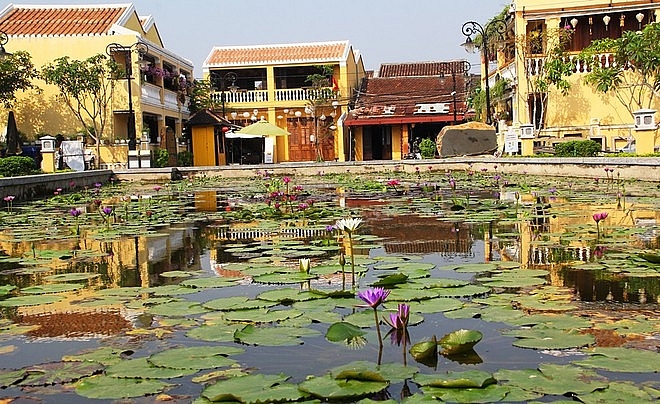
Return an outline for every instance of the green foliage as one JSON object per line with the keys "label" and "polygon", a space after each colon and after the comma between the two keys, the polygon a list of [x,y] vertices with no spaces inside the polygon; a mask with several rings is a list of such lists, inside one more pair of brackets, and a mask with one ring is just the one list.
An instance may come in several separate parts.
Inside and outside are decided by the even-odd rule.
{"label": "green foliage", "polygon": [[[620,38],[612,39],[608,38],[594,41],[580,53],[580,59],[587,63],[590,71],[585,77],[585,81],[597,91],[603,93],[612,93],[628,110],[632,116],[633,111],[644,108],[650,108],[654,97],[660,95],[660,23],[650,23],[641,31],[624,31]],[[605,53],[613,54],[614,62],[606,65],[601,62],[600,55]]]}
{"label": "green foliage", "polygon": [[119,67],[115,61],[102,54],[98,54],[83,60],[72,60],[66,55],[43,67],[41,74],[46,83],[54,85],[60,90],[61,97],[90,137],[98,144],[107,123],[115,80],[109,77],[119,77]]}
{"label": "green foliage", "polygon": [[33,84],[33,80],[39,75],[31,60],[31,56],[27,52],[19,51],[0,60],[0,102],[9,110],[16,99],[15,94],[16,91],[24,91],[34,88],[38,88]]}
{"label": "green foliage", "polygon": [[[333,67],[329,65],[316,66],[318,73],[313,74],[306,76],[306,82],[311,83],[311,88],[308,92],[307,108],[311,110],[314,117],[319,117],[329,114],[331,107],[332,101],[336,100],[338,95],[331,87],[331,80],[333,73]],[[318,162],[323,160],[321,145],[328,139],[332,137],[332,131],[328,128],[334,123],[332,119],[321,120],[315,118],[315,129],[314,127],[316,158]]]}
{"label": "green foliage", "polygon": [[436,145],[434,141],[428,138],[425,138],[420,142],[419,147],[421,155],[423,159],[431,159],[435,157],[437,149],[436,150]]}
{"label": "green foliage", "polygon": [[181,167],[189,167],[193,165],[193,155],[191,152],[187,151],[182,151],[177,154],[177,165]]}
{"label": "green foliage", "polygon": [[41,172],[37,166],[35,160],[30,157],[20,156],[11,156],[0,159],[0,176],[5,177],[9,177],[26,175],[37,174]]}
{"label": "green foliage", "polygon": [[210,81],[206,80],[194,80],[192,87],[192,92],[190,98],[189,108],[191,115],[200,110],[209,109],[214,109],[218,107],[218,102],[212,97],[213,89]]}
{"label": "green foliage", "polygon": [[159,148],[154,151],[153,159],[154,165],[154,167],[159,168],[165,167],[168,165],[169,159],[169,153],[167,149]]}
{"label": "green foliage", "polygon": [[555,157],[593,157],[598,155],[601,151],[601,145],[593,140],[578,140],[555,144],[555,151]]}

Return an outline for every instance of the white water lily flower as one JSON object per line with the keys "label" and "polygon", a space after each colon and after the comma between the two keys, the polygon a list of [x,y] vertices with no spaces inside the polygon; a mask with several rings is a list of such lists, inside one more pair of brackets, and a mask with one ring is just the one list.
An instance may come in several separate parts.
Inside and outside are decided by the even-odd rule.
{"label": "white water lily flower", "polygon": [[360,218],[345,218],[337,221],[335,227],[342,231],[346,232],[350,234],[352,233],[359,227],[363,220]]}
{"label": "white water lily flower", "polygon": [[309,273],[310,269],[310,259],[308,258],[302,258],[300,259],[299,260],[299,267],[300,271],[305,273]]}

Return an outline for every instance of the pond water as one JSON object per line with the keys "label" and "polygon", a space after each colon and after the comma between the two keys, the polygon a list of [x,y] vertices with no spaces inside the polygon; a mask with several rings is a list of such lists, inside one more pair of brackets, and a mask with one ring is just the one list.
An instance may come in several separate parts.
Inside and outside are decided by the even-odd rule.
{"label": "pond water", "polygon": [[[48,199],[26,203],[5,198],[0,237],[0,398],[25,402],[115,402],[151,402],[155,399],[179,402],[239,401],[244,402],[393,400],[411,402],[433,398],[456,402],[515,402],[577,400],[585,402],[652,402],[660,398],[660,306],[659,208],[656,184],[618,180],[614,169],[605,171],[605,178],[558,179],[503,176],[495,167],[489,172],[389,172],[367,176],[345,175],[276,178],[264,172],[245,179],[193,178],[166,184],[100,184],[94,189],[56,189]],[[390,294],[377,308],[378,328],[371,308],[357,295],[380,285]],[[406,326],[395,330],[385,322],[401,303],[410,307]],[[359,218],[355,230],[336,228],[343,218]]]}

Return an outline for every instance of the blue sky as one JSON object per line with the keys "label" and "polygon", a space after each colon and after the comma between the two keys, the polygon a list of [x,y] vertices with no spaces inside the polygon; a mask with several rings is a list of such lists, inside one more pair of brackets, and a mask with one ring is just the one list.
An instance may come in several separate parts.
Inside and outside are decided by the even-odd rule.
{"label": "blue sky", "polygon": [[[367,70],[377,70],[381,63],[449,60],[467,58],[473,65],[473,71],[477,71],[479,60],[478,55],[467,54],[460,45],[465,39],[461,32],[463,22],[473,20],[483,24],[511,2],[506,0],[306,0],[136,0],[132,2],[140,15],[153,15],[166,48],[192,61],[195,66],[195,76],[200,77],[203,62],[213,46],[227,46],[349,40],[354,49],[360,50]],[[107,4],[113,1],[79,0],[16,0],[14,4]]]}

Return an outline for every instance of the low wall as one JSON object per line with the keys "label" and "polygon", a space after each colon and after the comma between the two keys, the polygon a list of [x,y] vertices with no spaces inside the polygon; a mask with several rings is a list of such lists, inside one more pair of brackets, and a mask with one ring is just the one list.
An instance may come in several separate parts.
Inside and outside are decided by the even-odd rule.
{"label": "low wall", "polygon": [[75,183],[75,188],[94,188],[94,184],[99,183],[103,184],[107,183],[114,174],[111,170],[91,170],[89,171],[58,173],[34,175],[14,177],[0,178],[0,198],[11,195],[15,196],[15,203],[19,203],[23,201],[37,199],[47,196],[52,196],[57,188],[67,189],[71,189],[71,183]]}
{"label": "low wall", "polygon": [[252,165],[243,165],[147,169],[115,170],[116,177],[121,180],[163,181],[180,178],[204,176],[208,177],[219,176],[230,178],[250,177],[267,170],[270,174],[282,176],[286,175],[293,176],[298,175],[311,176],[320,174],[393,172],[398,171],[414,173],[418,167],[422,173],[430,168],[434,170],[469,170],[494,172],[496,165],[499,173],[524,174],[540,176],[606,178],[605,168],[613,169],[612,175],[616,178],[660,182],[660,158],[641,158],[637,157],[623,158],[602,157],[588,158],[556,158],[456,157],[440,159],[383,161],[335,162],[307,162]]}

